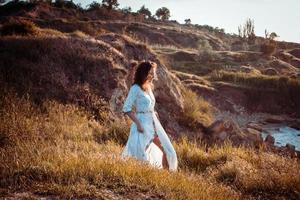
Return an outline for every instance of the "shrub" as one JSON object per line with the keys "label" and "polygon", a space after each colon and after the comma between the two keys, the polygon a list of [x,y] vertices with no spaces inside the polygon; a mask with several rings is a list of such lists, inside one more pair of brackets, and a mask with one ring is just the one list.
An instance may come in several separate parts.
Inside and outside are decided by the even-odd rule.
{"label": "shrub", "polygon": [[198,41],[198,50],[201,51],[212,51],[213,49],[208,40],[204,40],[200,39]]}

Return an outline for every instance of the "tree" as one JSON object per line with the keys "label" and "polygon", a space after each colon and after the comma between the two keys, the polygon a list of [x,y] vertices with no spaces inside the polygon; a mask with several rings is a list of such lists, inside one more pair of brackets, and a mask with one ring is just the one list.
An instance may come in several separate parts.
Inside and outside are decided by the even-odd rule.
{"label": "tree", "polygon": [[144,5],[136,12],[143,15],[147,18],[149,18],[153,15],[152,14],[149,9],[144,6],[146,5]]}
{"label": "tree", "polygon": [[274,32],[273,31],[270,35],[269,33],[266,28],[265,31],[265,39],[273,40],[278,37],[280,37]]}
{"label": "tree", "polygon": [[109,10],[111,10],[118,7],[119,5],[118,0],[102,0],[102,2],[103,6],[107,8]]}
{"label": "tree", "polygon": [[96,10],[101,8],[101,4],[95,1],[92,2],[92,3],[88,5],[88,10]]}
{"label": "tree", "polygon": [[191,19],[185,19],[184,21],[186,22],[184,23],[188,25],[191,24]]}
{"label": "tree", "polygon": [[269,36],[271,40],[273,40],[278,37],[280,37],[274,32],[272,32]]}
{"label": "tree", "polygon": [[163,7],[161,8],[160,8],[157,10],[155,15],[160,19],[164,21],[169,19],[170,17],[170,10],[168,8],[164,7]]}

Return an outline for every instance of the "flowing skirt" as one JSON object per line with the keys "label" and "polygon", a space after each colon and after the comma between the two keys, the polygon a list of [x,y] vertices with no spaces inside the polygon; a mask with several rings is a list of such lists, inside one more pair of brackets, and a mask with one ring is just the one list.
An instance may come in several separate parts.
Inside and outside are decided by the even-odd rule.
{"label": "flowing skirt", "polygon": [[139,160],[142,160],[147,162],[153,166],[160,169],[163,167],[162,163],[163,153],[159,147],[155,144],[152,141],[156,133],[165,152],[169,167],[169,171],[177,171],[178,164],[177,155],[173,146],[169,138],[157,117],[154,113],[138,113],[136,116],[141,123],[144,129],[143,133],[138,132],[136,124],[133,122],[131,125],[128,140],[123,150],[121,155],[123,158],[127,156],[135,157]]}

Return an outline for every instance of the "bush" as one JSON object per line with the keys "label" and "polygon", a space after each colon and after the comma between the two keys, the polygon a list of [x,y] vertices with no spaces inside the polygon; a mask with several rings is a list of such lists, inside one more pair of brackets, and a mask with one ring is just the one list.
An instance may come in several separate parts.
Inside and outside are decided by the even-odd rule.
{"label": "bush", "polygon": [[38,28],[37,27],[33,22],[25,20],[11,20],[3,25],[1,28],[1,34],[2,36],[11,35],[34,35],[38,32]]}
{"label": "bush", "polygon": [[89,11],[98,10],[103,7],[102,6],[100,3],[99,3],[95,1],[93,1],[90,5],[89,3],[87,10]]}
{"label": "bush", "polygon": [[78,10],[83,10],[83,8],[82,8],[80,3],[76,4],[72,1],[57,0],[52,4],[56,7],[61,8],[73,9]]}

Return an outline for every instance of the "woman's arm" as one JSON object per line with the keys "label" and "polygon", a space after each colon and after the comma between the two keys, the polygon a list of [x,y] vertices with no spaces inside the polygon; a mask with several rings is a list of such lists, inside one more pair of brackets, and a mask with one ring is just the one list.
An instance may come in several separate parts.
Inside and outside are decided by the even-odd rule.
{"label": "woman's arm", "polygon": [[137,128],[139,132],[143,132],[144,130],[140,122],[136,117],[134,112],[130,111],[128,112],[123,112],[128,115],[137,126]]}

